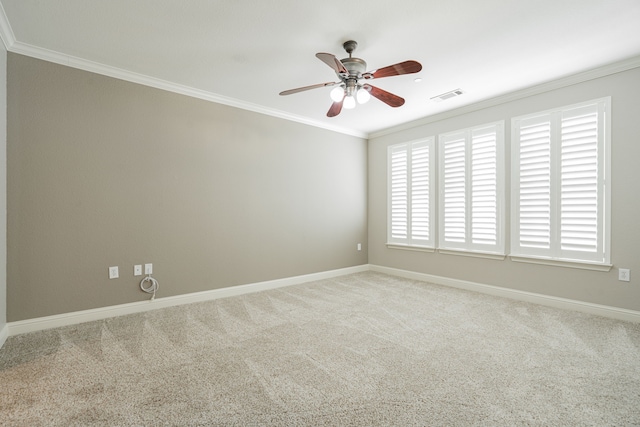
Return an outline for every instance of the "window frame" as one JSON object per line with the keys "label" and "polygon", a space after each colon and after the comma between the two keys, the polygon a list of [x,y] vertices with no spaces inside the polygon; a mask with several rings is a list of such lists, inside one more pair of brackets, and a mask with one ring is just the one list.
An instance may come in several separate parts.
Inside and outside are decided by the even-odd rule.
{"label": "window frame", "polygon": [[[510,258],[514,261],[553,265],[603,271],[610,271],[611,206],[611,97],[605,97],[511,118],[511,197]],[[597,112],[597,182],[596,187],[597,207],[597,248],[596,252],[563,250],[561,246],[561,206],[562,138],[561,133],[563,117],[582,109],[595,108]],[[520,154],[521,146],[520,131],[524,124],[544,123],[549,122],[550,157],[549,178],[550,185],[549,206],[549,248],[524,247],[520,243],[520,165]]]}
{"label": "window frame", "polygon": [[[391,248],[433,252],[435,248],[436,236],[437,231],[435,226],[436,214],[434,209],[436,185],[435,176],[435,136],[417,139],[397,144],[389,145],[387,151],[387,247]],[[426,147],[428,154],[427,190],[428,194],[427,208],[428,212],[428,239],[416,239],[412,237],[413,209],[413,202],[412,191],[415,183],[410,177],[413,170],[413,164],[410,160],[413,150],[422,147]],[[393,152],[405,149],[407,156],[405,165],[407,169],[407,187],[406,191],[407,203],[407,217],[406,221],[407,233],[407,238],[398,238],[393,236],[393,223],[394,219],[393,208]]]}
{"label": "window frame", "polygon": [[[506,255],[505,238],[506,225],[505,220],[506,199],[505,186],[506,167],[505,156],[505,120],[500,120],[450,132],[443,133],[438,135],[438,181],[439,188],[438,207],[438,252],[446,254],[485,257],[493,259],[504,259]],[[495,134],[495,244],[491,245],[478,243],[474,243],[473,232],[474,218],[479,219],[474,215],[473,200],[474,185],[473,181],[473,152],[474,136],[490,134],[492,130]],[[465,186],[464,241],[460,242],[447,241],[445,233],[446,221],[446,196],[445,175],[447,171],[445,166],[446,158],[445,144],[453,141],[462,141],[465,152],[464,176]]]}

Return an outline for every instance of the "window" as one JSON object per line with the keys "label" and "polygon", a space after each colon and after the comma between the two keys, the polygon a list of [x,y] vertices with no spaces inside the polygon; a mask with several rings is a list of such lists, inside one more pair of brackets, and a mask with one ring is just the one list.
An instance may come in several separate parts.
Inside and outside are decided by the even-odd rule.
{"label": "window", "polygon": [[609,194],[609,164],[608,144],[610,97],[556,110],[519,117],[512,119],[512,218],[511,245],[512,255],[519,256],[545,258],[553,260],[586,262],[609,264],[609,214],[607,210]]}
{"label": "window", "polygon": [[425,247],[433,247],[434,243],[433,234],[433,216],[431,210],[433,196],[432,192],[433,172],[433,158],[434,137],[426,139],[390,146],[388,152],[388,244],[404,246]]}
{"label": "window", "polygon": [[449,250],[498,254],[504,254],[503,214],[504,208],[504,153],[504,122],[500,122],[440,135],[439,140],[439,189],[439,249]]}

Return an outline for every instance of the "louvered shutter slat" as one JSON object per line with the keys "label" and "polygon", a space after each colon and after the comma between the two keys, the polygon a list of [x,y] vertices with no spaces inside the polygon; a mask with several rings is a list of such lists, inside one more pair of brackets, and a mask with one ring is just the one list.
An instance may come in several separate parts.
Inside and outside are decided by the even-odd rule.
{"label": "louvered shutter slat", "polygon": [[411,157],[412,159],[412,178],[411,182],[412,192],[412,200],[411,207],[412,211],[411,220],[411,236],[414,241],[428,241],[430,237],[429,221],[429,147],[425,143],[417,142],[412,145]]}
{"label": "louvered shutter slat", "polygon": [[392,152],[391,157],[391,235],[393,239],[407,239],[407,221],[408,205],[407,190],[408,186],[407,179],[407,151],[405,146]]}
{"label": "louvered shutter slat", "polygon": [[560,203],[561,207],[560,222],[560,244],[562,250],[593,252],[597,251],[598,245],[598,190],[597,186],[598,176],[597,160],[598,156],[598,122],[597,111],[561,119],[561,149],[560,184],[561,188]]}
{"label": "louvered shutter slat", "polygon": [[519,169],[520,173],[519,188],[519,227],[518,234],[520,247],[548,248],[550,244],[550,192],[551,188],[550,177],[551,164],[550,149],[550,122],[545,122],[521,127],[519,136],[520,147]]}
{"label": "louvered shutter slat", "polygon": [[497,139],[496,131],[472,136],[471,141],[471,239],[473,244],[486,245],[495,245],[497,241]]}
{"label": "louvered shutter slat", "polygon": [[407,143],[390,146],[388,151],[389,171],[389,225],[388,237],[390,243],[425,246],[431,244],[430,191],[431,156],[430,148],[433,144],[433,140],[423,140],[411,143]]}
{"label": "louvered shutter slat", "polygon": [[561,119],[561,190],[560,241],[562,250],[596,252],[598,247],[598,195],[597,189],[598,175],[597,160],[598,156],[597,145],[597,110],[590,113]]}
{"label": "louvered shutter slat", "polygon": [[465,225],[466,213],[465,209],[466,201],[465,190],[465,143],[464,139],[455,139],[444,143],[444,181],[442,184],[444,187],[444,204],[443,208],[444,216],[444,242],[453,242],[464,243],[466,238],[466,230]]}

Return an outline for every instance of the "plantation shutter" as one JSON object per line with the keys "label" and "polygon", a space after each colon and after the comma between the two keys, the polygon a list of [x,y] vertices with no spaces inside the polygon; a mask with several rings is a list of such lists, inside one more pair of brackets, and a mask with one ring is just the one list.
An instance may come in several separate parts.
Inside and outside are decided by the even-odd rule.
{"label": "plantation shutter", "polygon": [[498,238],[498,191],[498,156],[497,135],[495,127],[487,129],[473,131],[471,142],[471,220],[472,244],[496,246]]}
{"label": "plantation shutter", "polygon": [[389,165],[389,209],[388,242],[405,245],[420,246],[433,246],[432,237],[431,196],[432,157],[433,138],[391,146],[388,151]]}
{"label": "plantation shutter", "polygon": [[502,160],[503,123],[497,123],[447,134],[440,135],[440,248],[466,251],[502,253],[504,249],[502,226],[502,205],[500,201],[502,188],[503,164]]}
{"label": "plantation shutter", "polygon": [[521,248],[531,248],[534,253],[536,248],[549,249],[551,241],[551,124],[550,117],[545,116],[524,122],[523,122],[520,129],[520,139],[518,164],[520,173],[518,182],[511,183],[517,186],[519,193],[518,217],[519,223],[518,241]]}
{"label": "plantation shutter", "polygon": [[406,242],[408,238],[408,220],[409,206],[408,187],[409,183],[408,178],[409,165],[407,160],[409,151],[408,144],[401,144],[403,145],[390,147],[390,154],[389,152],[390,163],[390,241],[395,242]]}
{"label": "plantation shutter", "polygon": [[538,256],[561,260],[590,261],[600,263],[609,262],[605,242],[608,237],[605,228],[605,200],[608,194],[604,168],[605,154],[605,129],[608,100],[599,100],[546,113],[514,119],[512,124],[514,135],[512,201],[515,211],[512,233],[512,254]]}
{"label": "plantation shutter", "polygon": [[443,214],[441,219],[444,225],[443,230],[443,242],[454,245],[457,243],[464,244],[466,240],[466,142],[465,134],[461,133],[447,136],[442,144],[444,161],[443,166],[443,171],[441,183],[444,193],[442,210]]}
{"label": "plantation shutter", "polygon": [[426,242],[430,240],[430,233],[429,220],[430,216],[429,195],[430,190],[429,173],[429,146],[423,142],[417,142],[412,145],[411,156],[411,215],[410,234],[412,241],[417,242],[419,241]]}
{"label": "plantation shutter", "polygon": [[561,191],[560,198],[560,243],[562,251],[573,251],[594,252],[598,251],[598,225],[599,219],[598,204],[598,116],[597,105],[573,110],[563,114],[561,122],[561,159],[560,182]]}

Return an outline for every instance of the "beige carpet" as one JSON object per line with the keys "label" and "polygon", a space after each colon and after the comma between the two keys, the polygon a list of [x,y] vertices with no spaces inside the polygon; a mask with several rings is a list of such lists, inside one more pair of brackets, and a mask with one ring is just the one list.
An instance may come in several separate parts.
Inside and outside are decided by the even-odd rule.
{"label": "beige carpet", "polygon": [[176,307],[18,336],[9,338],[0,353],[0,424],[4,426],[292,426],[627,426],[640,425],[640,325],[503,299],[369,272],[254,294]]}

